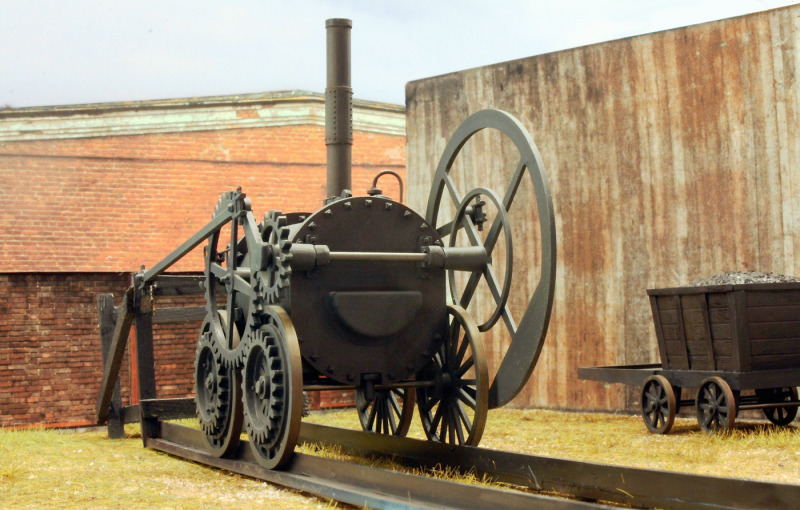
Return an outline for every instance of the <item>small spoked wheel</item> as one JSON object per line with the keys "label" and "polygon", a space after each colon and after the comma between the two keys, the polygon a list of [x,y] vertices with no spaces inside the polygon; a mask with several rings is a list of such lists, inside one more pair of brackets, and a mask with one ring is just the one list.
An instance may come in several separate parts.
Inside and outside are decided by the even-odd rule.
{"label": "small spoked wheel", "polygon": [[375,399],[369,401],[362,390],[355,390],[356,405],[361,425],[363,430],[370,432],[403,437],[408,433],[413,416],[413,412],[416,400],[416,394],[413,388],[394,388],[390,389],[375,390]]}
{"label": "small spoked wheel", "polygon": [[723,432],[728,431],[733,427],[737,414],[737,408],[736,397],[728,383],[721,378],[716,376],[704,380],[699,388],[696,400],[696,409],[698,422],[703,430],[708,433]]}
{"label": "small spoked wheel", "polygon": [[269,307],[268,320],[247,341],[242,381],[245,425],[251,448],[259,464],[269,469],[281,468],[291,457],[298,440],[303,407],[302,370],[298,339],[288,315],[279,307]]}
{"label": "small spoked wheel", "polygon": [[[755,390],[759,403],[776,403],[798,402],[798,392],[796,387],[784,387],[782,388],[772,388]],[[796,418],[798,411],[797,406],[776,406],[762,409],[765,416],[771,423],[780,426],[785,426],[789,424]]]}
{"label": "small spoked wheel", "polygon": [[648,378],[643,385],[640,400],[643,420],[648,430],[653,433],[658,434],[665,434],[669,432],[673,425],[675,416],[677,411],[677,401],[675,392],[669,381],[664,377],[660,375],[653,375]]}
{"label": "small spoked wheel", "polygon": [[482,436],[488,411],[488,366],[477,327],[465,310],[459,306],[449,305],[450,324],[448,333],[440,349],[418,375],[417,379],[435,383],[417,390],[418,407],[424,432],[429,440],[453,444],[477,446]]}

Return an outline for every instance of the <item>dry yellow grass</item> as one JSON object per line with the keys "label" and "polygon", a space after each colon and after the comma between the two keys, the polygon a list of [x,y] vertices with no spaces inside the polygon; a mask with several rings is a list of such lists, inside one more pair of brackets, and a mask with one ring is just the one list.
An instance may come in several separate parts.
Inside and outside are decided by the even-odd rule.
{"label": "dry yellow grass", "polygon": [[[800,483],[800,432],[796,423],[788,427],[778,427],[758,422],[737,422],[736,428],[729,434],[716,436],[703,433],[693,418],[677,418],[671,433],[664,436],[649,434],[639,416],[619,415],[600,413],[577,413],[543,410],[498,409],[490,411],[481,447],[538,455],[645,468],[718,476],[745,478],[793,483]],[[356,429],[360,426],[353,410],[343,410],[317,414],[309,417],[309,421]],[[409,433],[409,437],[424,438],[424,433],[416,419]]]}
{"label": "dry yellow grass", "polygon": [[[83,508],[217,508],[221,505],[232,509],[271,505],[283,508],[331,508],[333,504],[254,480],[198,465],[145,449],[137,437],[116,441],[106,439],[104,431],[64,432],[50,430],[0,431],[0,500],[5,508],[57,507],[64,510]],[[678,418],[672,433],[664,437],[647,433],[639,417],[603,414],[569,413],[552,411],[500,409],[491,411],[481,446],[525,453],[648,468],[796,483],[800,482],[800,432],[797,427],[779,428],[757,423],[746,423],[727,436],[709,436],[700,432],[695,420]],[[313,414],[308,421],[355,429],[360,428],[354,409]],[[322,451],[303,446],[300,451],[336,458],[348,458],[337,451]],[[362,460],[367,464],[394,469],[399,467],[388,461]],[[409,436],[421,439],[424,435],[416,418]],[[460,479],[470,484],[483,482],[473,477]],[[443,471],[439,475],[452,478],[453,474]],[[136,426],[126,429],[135,435]]]}
{"label": "dry yellow grass", "polygon": [[[140,438],[134,437],[112,441],[107,439],[105,431],[65,432],[50,430],[32,430],[20,431],[0,430],[0,502],[3,508],[27,508],[92,509],[115,508],[208,509],[218,508],[243,509],[268,506],[291,509],[320,508],[334,508],[333,504],[241,476],[191,463],[143,448]],[[128,426],[127,430],[135,432],[137,428]]]}

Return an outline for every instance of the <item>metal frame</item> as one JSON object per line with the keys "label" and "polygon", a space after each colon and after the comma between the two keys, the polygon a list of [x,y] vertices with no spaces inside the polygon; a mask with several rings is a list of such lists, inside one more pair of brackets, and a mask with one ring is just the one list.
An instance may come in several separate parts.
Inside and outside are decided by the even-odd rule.
{"label": "metal frame", "polygon": [[[168,308],[152,311],[152,297],[163,295],[190,295],[204,293],[199,284],[203,278],[199,276],[157,276],[145,290],[132,286],[125,291],[119,306],[114,307],[112,294],[98,296],[99,320],[103,352],[103,376],[96,404],[96,418],[98,425],[107,422],[109,437],[113,439],[124,438],[124,423],[142,422],[143,432],[152,433],[153,417],[189,417],[195,414],[194,399],[157,399],[155,381],[155,362],[152,350],[153,324],[185,322],[201,319],[205,314],[203,307]],[[122,406],[119,390],[119,373],[131,330],[135,322],[136,328],[137,377],[140,404]]]}

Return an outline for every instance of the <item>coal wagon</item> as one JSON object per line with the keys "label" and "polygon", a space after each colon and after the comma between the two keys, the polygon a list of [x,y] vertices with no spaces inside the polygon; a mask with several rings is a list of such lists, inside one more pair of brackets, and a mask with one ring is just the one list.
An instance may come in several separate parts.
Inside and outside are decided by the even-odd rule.
{"label": "coal wagon", "polygon": [[[706,431],[728,430],[732,427],[739,412],[745,410],[761,410],[769,421],[779,426],[787,425],[795,419],[799,405],[797,387],[800,383],[800,283],[755,283],[729,285],[648,289],[661,360],[659,364],[580,368],[579,376],[584,379],[641,386],[640,404],[644,423],[651,432],[662,434],[669,432],[680,408],[693,406],[701,428]],[[686,398],[691,388],[697,389],[694,399]]]}

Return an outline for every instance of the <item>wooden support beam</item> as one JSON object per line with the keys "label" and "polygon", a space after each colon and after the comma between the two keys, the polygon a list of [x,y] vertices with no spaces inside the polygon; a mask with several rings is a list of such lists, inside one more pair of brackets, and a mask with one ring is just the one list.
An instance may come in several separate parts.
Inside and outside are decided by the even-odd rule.
{"label": "wooden support beam", "polygon": [[141,409],[139,404],[135,404],[128,406],[124,406],[122,415],[124,423],[137,423],[141,421]]}
{"label": "wooden support beam", "polygon": [[166,399],[144,400],[140,400],[141,412],[142,418],[156,418],[164,420],[188,418],[196,416],[196,407],[194,398],[176,398],[174,399]]}
{"label": "wooden support beam", "polygon": [[167,323],[188,322],[203,320],[208,312],[204,306],[197,306],[195,307],[187,307],[159,308],[155,309],[153,315],[153,324]]}
{"label": "wooden support beam", "polygon": [[143,400],[138,404],[126,406],[123,409],[121,414],[123,423],[138,423],[144,418],[157,418],[161,420],[166,420],[188,418],[192,418],[196,416],[196,408],[194,398],[177,398],[175,399],[163,399]]}
{"label": "wooden support beam", "polygon": [[[139,401],[157,399],[156,389],[153,332],[153,299],[146,287],[141,287],[136,281],[136,307],[135,316],[136,350],[138,379]],[[148,418],[142,413],[141,422],[141,431],[142,439],[145,444],[149,438],[159,437],[159,424],[157,418]]]}
{"label": "wooden support beam", "polygon": [[108,357],[104,363],[103,378],[101,384],[96,406],[96,416],[98,425],[104,423],[109,416],[109,411],[115,388],[119,379],[119,371],[126,347],[131,325],[134,319],[133,300],[134,291],[132,287],[126,290],[118,310],[116,322],[108,351]]}
{"label": "wooden support beam", "polygon": [[152,288],[154,296],[196,295],[204,294],[205,290],[202,285],[206,278],[202,275],[161,275],[156,278]]}
{"label": "wooden support beam", "polygon": [[[104,294],[97,296],[99,325],[101,340],[101,344],[103,367],[107,365],[115,328],[116,324],[116,312],[114,304],[113,294]],[[117,377],[114,386],[108,416],[108,423],[107,428],[109,439],[120,439],[124,438],[124,423],[122,413],[123,413],[119,378]]]}

